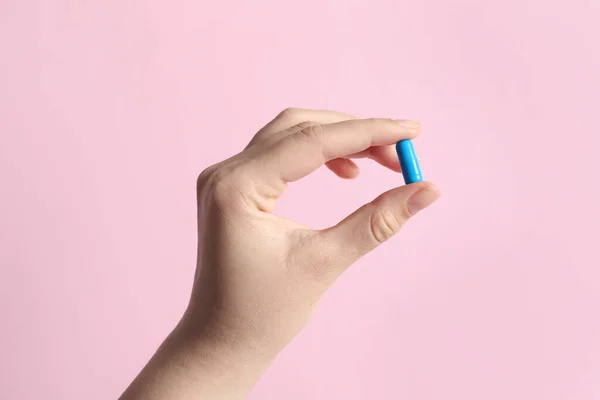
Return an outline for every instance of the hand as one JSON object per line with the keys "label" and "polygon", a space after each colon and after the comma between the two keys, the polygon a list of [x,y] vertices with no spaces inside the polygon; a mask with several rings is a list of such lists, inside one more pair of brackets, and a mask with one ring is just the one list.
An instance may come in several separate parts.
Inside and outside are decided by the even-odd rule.
{"label": "hand", "polygon": [[[399,173],[399,165],[393,145],[399,140],[414,138],[419,132],[419,123],[384,119],[359,120],[336,112],[308,110],[286,110],[262,129],[242,152],[205,170],[199,177],[197,186],[199,233],[198,264],[190,303],[179,326],[158,352],[152,370],[169,370],[171,388],[163,390],[161,397],[151,397],[147,389],[143,398],[168,399],[172,398],[233,399],[242,398],[252,387],[276,355],[305,326],[320,298],[331,285],[351,264],[395,234],[409,218],[439,198],[438,188],[429,183],[421,182],[392,189],[359,209],[335,226],[319,231],[272,214],[277,199],[284,193],[289,183],[299,180],[325,164],[341,178],[354,178],[359,172],[358,166],[350,159],[367,157]],[[137,384],[158,391],[161,374],[149,372],[145,384]],[[183,389],[186,380],[195,390]]]}

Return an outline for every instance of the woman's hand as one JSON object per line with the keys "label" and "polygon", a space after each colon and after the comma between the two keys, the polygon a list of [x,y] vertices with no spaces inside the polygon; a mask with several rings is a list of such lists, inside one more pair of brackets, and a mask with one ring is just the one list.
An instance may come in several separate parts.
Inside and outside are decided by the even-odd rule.
{"label": "woman's hand", "polygon": [[257,133],[244,151],[205,170],[197,180],[199,240],[197,270],[190,303],[181,322],[121,399],[240,399],[251,389],[273,359],[305,326],[320,298],[336,279],[354,262],[396,233],[408,219],[437,199],[440,193],[434,185],[424,182],[407,185],[390,190],[362,207],[333,227],[319,231],[272,214],[275,204],[290,183],[305,177],[324,164],[340,177],[353,179],[359,172],[352,158],[366,157],[399,172],[399,165],[393,145],[400,140],[415,138],[419,132],[419,123],[386,119],[357,119],[336,112],[292,109],[283,112]]}

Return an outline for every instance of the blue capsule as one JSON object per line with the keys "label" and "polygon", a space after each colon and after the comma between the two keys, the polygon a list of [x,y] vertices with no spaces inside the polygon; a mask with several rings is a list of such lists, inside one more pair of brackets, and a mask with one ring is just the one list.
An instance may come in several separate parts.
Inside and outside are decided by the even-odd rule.
{"label": "blue capsule", "polygon": [[423,181],[423,178],[418,160],[415,151],[412,141],[407,139],[400,141],[396,144],[396,150],[398,155],[403,176],[406,184]]}

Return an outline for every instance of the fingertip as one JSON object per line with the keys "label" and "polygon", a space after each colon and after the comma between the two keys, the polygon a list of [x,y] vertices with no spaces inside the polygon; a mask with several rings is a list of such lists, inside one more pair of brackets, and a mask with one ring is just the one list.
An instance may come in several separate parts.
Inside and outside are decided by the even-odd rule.
{"label": "fingertip", "polygon": [[436,201],[441,195],[439,188],[435,185],[429,182],[421,182],[418,184],[410,184],[416,186],[416,190],[410,195],[406,204],[408,212],[411,216],[424,209],[428,207]]}
{"label": "fingertip", "polygon": [[439,196],[441,196],[441,192],[439,187],[433,183],[428,181],[424,181],[413,184],[420,187],[420,190],[427,190],[431,191],[435,193]]}

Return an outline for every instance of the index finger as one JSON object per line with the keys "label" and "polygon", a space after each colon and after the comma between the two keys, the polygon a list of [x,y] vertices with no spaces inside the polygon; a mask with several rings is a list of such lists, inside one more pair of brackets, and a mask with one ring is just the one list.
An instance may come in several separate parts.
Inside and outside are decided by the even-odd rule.
{"label": "index finger", "polygon": [[413,121],[372,118],[350,120],[328,124],[316,124],[308,126],[284,138],[275,144],[273,149],[266,150],[260,164],[264,165],[268,175],[279,178],[285,182],[295,181],[309,174],[330,160],[355,154],[374,146],[384,146],[394,144],[401,140],[414,138],[418,135],[420,128],[420,123]]}
{"label": "index finger", "polygon": [[312,109],[288,108],[281,112],[271,121],[258,131],[257,136],[261,136],[270,135],[290,128],[306,121],[312,121],[323,124],[339,122],[356,118],[352,116],[344,113],[330,110]]}

